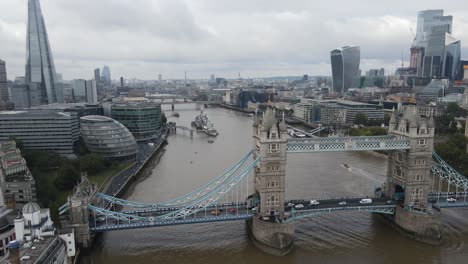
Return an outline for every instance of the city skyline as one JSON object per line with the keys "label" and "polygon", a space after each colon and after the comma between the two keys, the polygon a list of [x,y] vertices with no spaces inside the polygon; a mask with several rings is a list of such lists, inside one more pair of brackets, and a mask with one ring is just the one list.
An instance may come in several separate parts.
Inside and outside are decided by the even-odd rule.
{"label": "city skyline", "polygon": [[[396,67],[401,65],[401,54],[403,54],[405,65],[409,65],[409,52],[413,39],[409,26],[416,32],[417,13],[422,10],[443,8],[446,14],[453,15],[453,35],[462,41],[462,60],[467,52],[468,26],[467,14],[463,7],[467,5],[461,1],[452,1],[441,6],[437,1],[411,3],[390,1],[381,4],[389,8],[371,9],[367,2],[356,2],[351,15],[345,8],[329,9],[333,3],[321,4],[299,1],[294,5],[278,2],[265,2],[260,11],[239,3],[229,3],[220,7],[213,1],[193,2],[101,1],[97,4],[91,1],[68,1],[64,3],[47,0],[41,0],[42,7],[57,69],[68,80],[76,78],[92,78],[94,68],[109,65],[114,76],[125,76],[126,78],[157,79],[159,72],[167,79],[182,79],[186,70],[188,78],[209,78],[210,74],[234,79],[240,71],[243,77],[261,77],[308,74],[313,75],[331,75],[329,51],[345,45],[361,45],[361,68],[363,72],[372,68],[385,68],[386,72],[393,72]],[[0,18],[0,39],[5,45],[0,52],[0,57],[7,62],[7,73],[10,79],[24,75],[24,66],[27,14],[27,1],[5,1],[0,4],[1,9],[11,11]]]}

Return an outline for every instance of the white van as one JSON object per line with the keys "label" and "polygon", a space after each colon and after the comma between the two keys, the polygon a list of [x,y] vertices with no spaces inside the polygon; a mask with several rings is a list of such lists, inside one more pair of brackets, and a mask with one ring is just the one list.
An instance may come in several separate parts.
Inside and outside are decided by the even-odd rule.
{"label": "white van", "polygon": [[371,199],[365,198],[367,199],[362,199],[358,202],[361,204],[368,204],[372,203],[372,199]]}

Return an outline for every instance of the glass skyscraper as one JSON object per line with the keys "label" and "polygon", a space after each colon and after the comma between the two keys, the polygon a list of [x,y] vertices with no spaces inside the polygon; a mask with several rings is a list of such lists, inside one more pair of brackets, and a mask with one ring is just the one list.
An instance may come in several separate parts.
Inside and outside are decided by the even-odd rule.
{"label": "glass skyscraper", "polygon": [[110,68],[106,65],[104,65],[103,68],[102,72],[102,76],[101,80],[104,82],[107,87],[111,87],[111,81]]}
{"label": "glass skyscraper", "polygon": [[53,103],[57,102],[56,87],[56,75],[53,58],[48,39],[47,31],[41,9],[39,0],[28,0],[28,15],[26,61],[26,81],[29,86],[29,94],[31,106]]}
{"label": "glass skyscraper", "polygon": [[354,78],[358,76],[359,72],[360,58],[360,46],[346,46],[341,48],[337,49],[331,51],[332,82],[333,92],[340,93],[345,93],[352,86]]}
{"label": "glass skyscraper", "polygon": [[452,31],[452,26],[453,16],[444,16],[443,10],[426,10],[418,13],[417,30],[414,42],[411,49],[411,67],[417,68],[417,76],[433,78],[443,77],[447,78],[454,79],[459,68],[460,62],[460,41],[456,39],[451,35]]}
{"label": "glass skyscraper", "polygon": [[9,94],[8,90],[7,81],[6,66],[5,61],[1,60],[0,61],[0,102],[8,102],[9,100]]}

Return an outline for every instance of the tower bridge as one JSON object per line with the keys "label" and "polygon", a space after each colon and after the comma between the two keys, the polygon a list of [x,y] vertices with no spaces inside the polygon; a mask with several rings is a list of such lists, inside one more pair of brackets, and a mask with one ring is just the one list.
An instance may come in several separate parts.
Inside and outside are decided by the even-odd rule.
{"label": "tower bridge", "polygon": [[[407,106],[403,112],[393,112],[389,125],[389,134],[384,136],[291,139],[287,135],[287,129],[284,119],[278,121],[275,117],[275,110],[270,106],[261,118],[256,117],[253,128],[253,148],[234,165],[205,185],[183,196],[166,202],[154,203],[144,203],[122,199],[95,192],[86,180],[76,188],[67,205],[61,207],[61,211],[70,213],[71,225],[80,227],[77,243],[83,246],[89,246],[92,233],[115,230],[225,221],[247,220],[256,245],[269,252],[280,254],[287,254],[293,246],[295,220],[321,214],[345,211],[363,211],[381,214],[401,230],[410,234],[412,238],[434,244],[439,244],[442,236],[441,208],[467,207],[468,180],[433,152],[434,124],[433,118],[421,119],[415,106]],[[323,198],[292,200],[285,200],[286,166],[287,154],[338,151],[370,151],[372,150],[384,150],[388,152],[387,178],[381,196]],[[362,203],[361,199],[372,199],[372,202]],[[253,179],[248,178],[253,173]]]}

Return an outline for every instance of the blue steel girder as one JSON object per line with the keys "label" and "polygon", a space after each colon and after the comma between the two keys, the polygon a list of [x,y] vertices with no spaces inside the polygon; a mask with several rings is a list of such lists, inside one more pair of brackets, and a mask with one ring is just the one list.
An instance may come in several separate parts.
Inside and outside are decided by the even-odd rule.
{"label": "blue steel girder", "polygon": [[135,215],[122,213],[120,212],[113,211],[98,207],[91,205],[87,205],[90,210],[98,215],[117,220],[124,221],[148,221],[152,220],[151,217],[143,217]]}
{"label": "blue steel girder", "polygon": [[229,181],[213,190],[205,196],[198,199],[190,205],[177,210],[166,213],[166,214],[154,217],[145,217],[136,215],[113,211],[90,205],[87,207],[97,214],[110,218],[122,221],[134,222],[136,221],[141,223],[150,222],[158,223],[161,222],[172,222],[178,219],[190,220],[185,218],[193,215],[211,206],[222,197],[227,194],[230,190],[239,184],[250,172],[258,161],[259,157],[252,162],[238,175],[229,180]]}
{"label": "blue steel girder", "polygon": [[111,224],[98,226],[94,227],[92,226],[90,227],[91,231],[98,232],[117,230],[130,229],[145,228],[165,226],[202,223],[219,222],[230,221],[243,220],[251,218],[253,216],[250,214],[241,214],[237,215],[217,216],[202,217],[202,218],[179,219],[160,221],[154,221],[136,222],[115,224]]}
{"label": "blue steel girder", "polygon": [[249,164],[240,174],[234,177],[224,184],[218,187],[203,197],[195,201],[190,205],[183,208],[179,210],[174,211],[167,214],[156,217],[156,219],[166,219],[183,218],[187,216],[193,215],[202,210],[208,208],[225,195],[236,186],[247,176],[261,158],[257,157],[254,161]]}
{"label": "blue steel girder", "polygon": [[295,153],[308,152],[319,152],[342,151],[360,151],[383,150],[393,150],[410,149],[410,144],[408,139],[398,139],[394,136],[389,135],[385,136],[373,136],[351,137],[336,137],[318,138],[296,139],[288,139],[287,152]]}
{"label": "blue steel girder", "polygon": [[293,209],[291,212],[291,216],[284,221],[286,222],[312,216],[328,213],[338,212],[339,211],[361,211],[377,213],[386,214],[394,214],[395,205],[371,205],[367,206],[345,206],[325,208],[314,209],[296,210]]}
{"label": "blue steel girder", "polygon": [[468,190],[468,179],[453,168],[448,164],[435,152],[433,152],[434,163],[431,166],[431,170],[435,176],[440,177],[440,178],[445,180],[450,184],[459,188],[461,188],[464,190]]}
{"label": "blue steel girder", "polygon": [[456,202],[452,203],[448,202],[436,203],[436,207],[437,206],[440,208],[451,208],[464,207],[468,207],[468,202],[464,202],[464,201],[462,202]]}
{"label": "blue steel girder", "polygon": [[237,172],[252,154],[254,150],[251,150],[239,161],[234,165],[223,173],[205,185],[187,194],[175,199],[165,202],[154,204],[145,203],[130,201],[105,194],[101,193],[97,193],[97,197],[98,196],[114,204],[120,205],[128,207],[139,208],[152,208],[179,207],[183,207],[189,205],[194,201],[210,192],[220,186],[224,184],[236,174]]}

